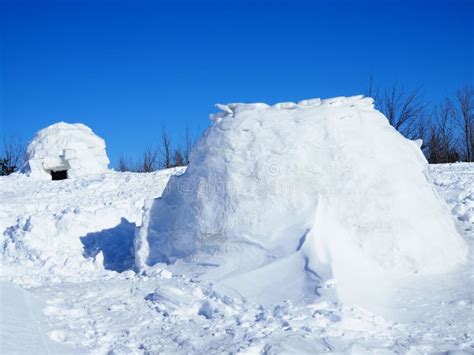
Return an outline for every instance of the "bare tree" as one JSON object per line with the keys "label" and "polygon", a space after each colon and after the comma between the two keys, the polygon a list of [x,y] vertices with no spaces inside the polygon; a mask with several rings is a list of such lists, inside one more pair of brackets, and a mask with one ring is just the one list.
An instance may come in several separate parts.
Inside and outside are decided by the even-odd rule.
{"label": "bare tree", "polygon": [[178,148],[174,150],[173,159],[173,166],[177,167],[186,165],[183,155],[181,152],[181,149]]}
{"label": "bare tree", "polygon": [[448,163],[457,161],[459,159],[459,155],[456,149],[456,141],[454,124],[456,113],[453,103],[447,98],[443,103],[434,109],[430,125],[426,147],[426,154],[430,163]]}
{"label": "bare tree", "polygon": [[379,99],[379,105],[380,109],[388,119],[390,124],[407,138],[412,139],[418,139],[422,133],[420,130],[423,126],[423,119],[425,115],[425,110],[426,106],[422,99],[418,90],[407,92],[399,88],[396,82],[389,89],[385,90],[383,94]]}
{"label": "bare tree", "polygon": [[118,164],[118,170],[122,172],[127,172],[125,171],[134,172],[141,172],[139,173],[148,172],[152,172],[158,170],[159,166],[159,150],[151,146],[147,146],[138,160],[134,160],[122,155],[119,159]]}
{"label": "bare tree", "polygon": [[379,95],[378,90],[375,85],[375,83],[373,70],[372,68],[369,74],[367,85],[364,95],[368,97],[372,97],[375,101],[378,101],[378,97]]}
{"label": "bare tree", "polygon": [[150,146],[149,146],[144,150],[141,162],[139,168],[139,172],[152,172],[157,170],[158,168],[158,150]]}
{"label": "bare tree", "polygon": [[163,152],[163,160],[162,164],[163,168],[168,168],[172,167],[171,154],[171,140],[165,127],[163,126],[162,130],[161,139],[161,148]]}
{"label": "bare tree", "polygon": [[461,126],[463,132],[464,160],[470,162],[474,161],[474,88],[466,86],[457,92],[457,100],[459,112],[459,122]]}
{"label": "bare tree", "polygon": [[118,169],[120,172],[124,172],[128,171],[133,172],[131,171],[136,171],[135,165],[133,161],[127,157],[123,155],[121,156],[120,156],[118,164]]}
{"label": "bare tree", "polygon": [[4,137],[3,140],[2,149],[0,155],[0,175],[8,175],[18,170],[24,162],[25,156],[25,150],[24,145],[20,138],[13,137],[9,137],[8,139]]}
{"label": "bare tree", "polygon": [[364,92],[366,96],[374,98],[376,108],[380,110],[387,118],[392,126],[398,131],[406,137],[410,139],[417,139],[426,137],[427,133],[425,130],[425,112],[426,106],[418,89],[408,92],[398,86],[396,81],[388,88],[382,91],[377,88],[374,78],[373,71],[371,69]]}
{"label": "bare tree", "polygon": [[170,137],[165,127],[162,128],[160,140],[158,147],[152,146],[147,146],[140,158],[136,161],[123,155],[118,159],[118,170],[123,172],[127,171],[140,172],[149,172],[164,168],[164,169],[179,166],[184,166],[188,165],[189,161],[190,152],[194,144],[194,140],[191,134],[188,126],[187,126],[180,144],[176,147],[172,146]]}

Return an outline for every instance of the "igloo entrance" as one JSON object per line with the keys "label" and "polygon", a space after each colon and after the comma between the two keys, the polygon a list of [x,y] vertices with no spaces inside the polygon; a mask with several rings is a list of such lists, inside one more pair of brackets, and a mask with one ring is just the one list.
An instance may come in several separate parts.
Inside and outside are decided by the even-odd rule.
{"label": "igloo entrance", "polygon": [[50,171],[50,173],[52,180],[64,180],[68,178],[68,171],[66,170],[59,170],[55,171]]}

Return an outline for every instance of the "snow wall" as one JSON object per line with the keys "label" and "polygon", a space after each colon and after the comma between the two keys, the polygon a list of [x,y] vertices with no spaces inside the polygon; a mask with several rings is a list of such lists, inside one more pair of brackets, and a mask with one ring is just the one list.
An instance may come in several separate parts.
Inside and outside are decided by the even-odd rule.
{"label": "snow wall", "polygon": [[105,143],[103,139],[99,137],[88,127],[80,123],[72,124],[61,122],[49,126],[37,132],[35,136],[28,146],[27,151],[27,162],[21,171],[32,177],[40,179],[51,180],[51,173],[59,171],[67,171],[68,178],[93,174],[98,174],[107,171],[109,162],[105,149]]}
{"label": "snow wall", "polygon": [[356,96],[269,105],[261,103],[217,105],[223,112],[211,116],[212,124],[193,150],[186,173],[170,180],[161,198],[148,203],[141,228],[137,230],[135,241],[137,267],[142,269],[160,262],[173,262],[181,258],[206,266],[204,274],[222,286],[259,302],[276,302],[286,299],[305,301],[322,294],[334,284],[338,298],[344,302],[357,304],[376,294],[383,298],[384,284],[399,277],[443,272],[464,261],[467,254],[467,246],[457,232],[448,210],[430,182],[426,172],[427,163],[417,143],[406,139],[393,128],[382,114],[373,108],[373,99]]}

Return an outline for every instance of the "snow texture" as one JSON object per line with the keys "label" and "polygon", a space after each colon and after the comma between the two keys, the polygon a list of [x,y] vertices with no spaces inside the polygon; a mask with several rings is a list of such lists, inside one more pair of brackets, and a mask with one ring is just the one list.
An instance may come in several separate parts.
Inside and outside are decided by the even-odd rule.
{"label": "snow texture", "polygon": [[84,353],[84,349],[79,349],[68,347],[48,337],[48,332],[54,332],[54,329],[49,329],[46,317],[41,310],[46,306],[29,292],[19,287],[7,282],[0,282],[0,299],[2,307],[0,313],[0,349],[3,354],[77,354]]}
{"label": "snow texture", "polygon": [[51,180],[51,172],[67,171],[67,177],[70,178],[87,175],[99,174],[107,171],[109,162],[105,149],[106,148],[104,140],[96,135],[90,128],[80,123],[72,124],[61,122],[47,127],[37,132],[35,136],[28,146],[27,151],[27,162],[22,169],[23,172],[32,177],[39,179]]}
{"label": "snow texture", "polygon": [[[2,266],[0,270],[0,274],[16,275],[17,280],[29,285],[41,284],[45,279],[56,282],[79,279],[98,270],[111,270],[121,272],[135,268],[133,242],[136,225],[141,223],[143,206],[146,199],[160,196],[170,176],[176,174],[182,173],[183,168],[175,168],[148,174],[108,172],[100,175],[86,176],[75,179],[59,181],[43,181],[29,178],[22,174],[14,174],[8,177],[8,184],[2,184],[0,199],[8,202],[5,209],[0,209],[0,241]],[[21,190],[26,195],[18,194]]]}
{"label": "snow texture", "polygon": [[446,272],[466,260],[468,248],[457,232],[446,205],[434,188],[427,173],[428,165],[417,143],[406,139],[393,128],[382,114],[374,109],[372,99],[357,96],[306,100],[297,103],[281,103],[271,106],[262,103],[217,105],[221,112],[210,117],[213,122],[193,151],[185,174],[171,178],[161,198],[147,204],[142,226],[136,236],[135,247],[137,268],[144,270],[157,263],[170,263],[181,259],[209,265],[204,277],[222,289],[256,302],[267,304],[290,300],[294,302],[311,302],[327,293],[334,301],[334,290],[326,293],[326,283],[336,282],[337,300],[346,304],[364,306],[375,312],[376,306],[390,300],[401,278]]}
{"label": "snow texture", "polygon": [[[380,314],[317,297],[311,301],[262,304],[224,290],[218,283],[208,280],[219,268],[214,257],[180,260],[173,264],[158,263],[139,272],[133,270],[133,226],[140,224],[143,209],[153,205],[153,198],[160,196],[170,176],[183,173],[183,169],[174,169],[147,174],[111,172],[61,181],[42,181],[15,174],[0,179],[0,353],[6,354],[57,353],[124,354],[200,354],[204,353],[299,354],[331,353],[378,354],[472,353],[474,349],[474,227],[471,219],[474,188],[474,164],[451,164],[427,167],[426,172],[438,192],[446,202],[457,230],[470,247],[468,262],[442,274],[422,275],[401,280],[384,319]],[[284,289],[296,287],[305,278],[298,278],[299,265],[288,260],[288,265],[294,268],[280,269],[266,279],[256,281],[255,285],[265,281],[267,296],[280,293],[278,280],[285,278],[288,282]],[[242,254],[235,253],[235,261],[244,265],[260,255],[254,247],[241,241]],[[337,286],[335,279],[320,283],[319,293],[329,292]],[[303,250],[310,237],[309,233],[299,239],[295,249]],[[358,284],[359,288],[368,287],[374,294],[383,293],[378,284],[370,285]],[[23,222],[29,219],[29,228],[24,228]],[[51,240],[45,238],[50,230]]]}

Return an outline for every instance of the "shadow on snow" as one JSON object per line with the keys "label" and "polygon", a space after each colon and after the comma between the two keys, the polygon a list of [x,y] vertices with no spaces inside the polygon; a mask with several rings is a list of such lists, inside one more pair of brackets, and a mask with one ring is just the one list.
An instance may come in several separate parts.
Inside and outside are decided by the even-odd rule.
{"label": "shadow on snow", "polygon": [[103,230],[98,232],[90,233],[80,238],[84,248],[83,256],[87,258],[95,258],[101,251],[104,258],[104,269],[120,272],[134,269],[134,251],[133,244],[135,229],[135,223],[131,223],[127,219],[122,218],[119,224],[112,228]]}

